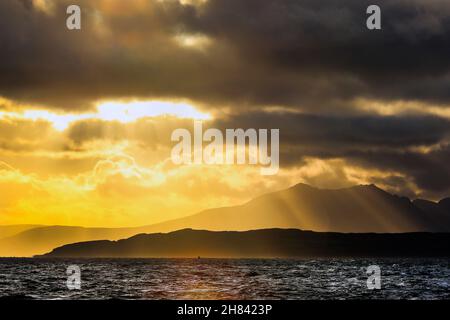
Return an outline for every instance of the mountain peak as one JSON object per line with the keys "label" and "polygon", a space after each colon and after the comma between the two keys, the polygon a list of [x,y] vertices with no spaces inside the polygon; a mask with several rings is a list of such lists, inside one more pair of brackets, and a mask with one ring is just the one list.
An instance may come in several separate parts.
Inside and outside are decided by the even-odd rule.
{"label": "mountain peak", "polygon": [[12,229],[8,231],[4,228],[0,230],[2,236],[5,232],[16,233],[7,238],[0,239],[0,255],[7,256],[11,254],[25,256],[46,252],[50,249],[68,243],[100,239],[117,240],[139,234],[136,239],[144,238],[143,233],[153,233],[156,238],[159,232],[170,232],[182,229],[181,234],[203,233],[197,230],[224,231],[239,231],[278,228],[291,228],[324,232],[328,231],[350,233],[366,232],[371,233],[390,233],[423,231],[428,232],[450,232],[450,198],[443,199],[438,203],[419,200],[412,202],[407,198],[394,195],[383,190],[374,184],[356,186],[339,189],[321,189],[301,183],[287,189],[263,195],[242,205],[206,210],[194,215],[144,227],[115,229],[62,227],[30,228],[30,230]]}
{"label": "mountain peak", "polygon": [[297,189],[310,189],[319,190],[319,188],[317,188],[305,183],[299,183],[294,185],[290,188]]}
{"label": "mountain peak", "polygon": [[322,191],[336,191],[353,189],[356,190],[360,189],[365,190],[375,190],[384,192],[388,193],[374,184],[364,184],[356,185],[348,187],[334,188],[321,188],[304,183],[298,183],[291,187],[292,189],[296,189],[298,190],[303,189],[313,191],[311,190]]}
{"label": "mountain peak", "polygon": [[378,187],[377,185],[373,184],[360,184],[349,188],[352,189],[358,189],[367,190],[376,191],[380,191],[384,193],[389,193],[384,190]]}

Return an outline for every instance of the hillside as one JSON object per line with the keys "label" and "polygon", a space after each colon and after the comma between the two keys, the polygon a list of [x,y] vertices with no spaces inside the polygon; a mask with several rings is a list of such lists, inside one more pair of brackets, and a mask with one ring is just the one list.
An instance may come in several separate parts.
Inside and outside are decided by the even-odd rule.
{"label": "hillside", "polygon": [[270,229],[239,232],[217,232],[186,229],[165,234],[140,234],[125,240],[113,241],[97,241],[71,244],[55,249],[43,257],[80,257],[153,258],[163,257],[168,258],[195,257],[224,258],[263,258],[282,257],[286,258],[303,257],[357,257],[398,256],[413,257],[440,256],[450,256],[450,233],[362,234],[320,233],[290,229]]}
{"label": "hillside", "polygon": [[42,226],[38,225],[27,225],[23,224],[25,225],[12,225],[0,226],[0,239],[13,236],[22,232]]}
{"label": "hillside", "polygon": [[240,206],[207,210],[192,216],[159,224],[153,226],[153,232],[164,232],[187,228],[210,230],[245,230],[271,228],[294,228],[325,232],[385,232],[417,232],[421,231],[438,232],[450,232],[450,206],[445,206],[446,202],[435,203],[428,201],[435,208],[439,208],[438,212],[429,207],[418,205],[406,198],[393,195],[380,189],[373,185],[367,185],[335,190],[319,189],[303,184],[299,184],[289,189],[264,195]]}
{"label": "hillside", "polygon": [[303,184],[299,184],[288,189],[261,196],[239,206],[206,210],[191,216],[162,223],[136,228],[88,228],[53,226],[33,228],[8,237],[0,237],[0,256],[28,256],[45,253],[56,247],[71,243],[95,240],[114,240],[126,238],[141,233],[169,232],[186,228],[219,231],[239,231],[274,228],[291,228],[324,232],[391,233],[414,232],[450,232],[450,202],[448,198],[438,202],[423,200],[410,201],[408,198],[396,196],[382,190],[373,185],[359,186],[337,190],[319,189]]}

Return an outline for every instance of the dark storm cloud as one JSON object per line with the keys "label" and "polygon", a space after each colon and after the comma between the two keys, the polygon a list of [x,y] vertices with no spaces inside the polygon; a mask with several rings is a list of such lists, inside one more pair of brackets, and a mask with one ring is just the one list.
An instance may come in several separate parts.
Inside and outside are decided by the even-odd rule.
{"label": "dark storm cloud", "polygon": [[380,148],[403,148],[433,145],[440,142],[450,136],[450,121],[436,116],[406,116],[349,116],[345,117],[307,114],[271,113],[253,112],[233,117],[228,120],[218,120],[212,125],[221,128],[250,128],[255,124],[260,128],[281,128],[281,139],[283,143],[297,145],[306,145],[317,146],[321,148],[335,148],[340,149],[345,146]]}
{"label": "dark storm cloud", "polygon": [[[354,149],[385,149],[404,150],[408,148],[430,146],[440,143],[450,137],[450,120],[432,116],[391,116],[387,117],[375,116],[351,116],[345,117],[317,115],[251,112],[242,114],[226,119],[218,119],[203,123],[203,131],[209,128],[217,128],[224,132],[231,128],[280,129],[280,141],[283,146],[289,146],[307,148],[321,152],[326,149],[330,154],[341,155],[342,151],[349,148]],[[81,144],[86,141],[106,139],[115,140],[121,139],[158,140],[158,144],[171,145],[170,134],[173,130],[183,127],[192,131],[193,127],[192,120],[174,118],[170,121],[163,118],[151,120],[142,119],[136,122],[126,124],[115,122],[96,120],[85,120],[76,122],[70,126],[67,132],[69,138],[77,144]]]}
{"label": "dark storm cloud", "polygon": [[448,164],[450,161],[450,144],[444,144],[437,149],[425,154],[420,152],[406,151],[383,150],[376,152],[355,150],[346,154],[345,157],[356,164],[368,167],[374,167],[383,170],[394,170],[403,174],[411,178],[419,188],[423,190],[424,197],[439,198],[448,197],[450,190],[450,168]]}
{"label": "dark storm cloud", "polygon": [[[388,99],[423,99],[447,103],[449,96],[449,83],[448,75],[450,63],[448,57],[450,53],[450,7],[447,1],[376,1],[382,10],[382,31],[369,31],[365,26],[365,9],[374,1],[305,1],[289,0],[257,1],[224,0],[209,2],[208,13],[201,19],[203,31],[232,43],[249,63],[257,63],[290,73],[306,74],[309,78],[310,83],[299,86],[300,96],[308,96],[308,89],[320,89],[325,98],[336,97],[348,98],[359,94]],[[320,85],[323,76],[329,76],[334,80],[328,85]],[[232,14],[235,12],[246,14]],[[283,92],[279,96],[285,96]]]}
{"label": "dark storm cloud", "polygon": [[[298,165],[307,157],[338,158],[366,167],[398,172],[410,177],[418,186],[431,194],[439,194],[450,190],[449,155],[449,122],[438,117],[401,115],[389,117],[361,115],[352,102],[356,98],[389,102],[395,100],[421,102],[425,109],[428,103],[448,105],[450,101],[450,5],[447,0],[380,0],[375,2],[382,8],[382,30],[370,31],[366,28],[366,7],[374,1],[358,0],[210,0],[201,6],[183,5],[176,1],[150,1],[148,6],[134,10],[105,10],[105,1],[87,0],[71,1],[67,0],[51,1],[54,5],[51,11],[45,12],[26,0],[1,0],[0,5],[0,96],[72,111],[84,111],[94,100],[132,97],[141,98],[187,98],[200,103],[206,108],[230,107],[232,115],[229,120],[216,120],[213,125],[220,128],[281,128],[281,161],[283,166]],[[94,139],[138,139],[142,135],[120,125],[92,121],[71,126],[68,136],[77,144]],[[68,31],[65,27],[65,10],[68,4],[79,4],[83,10],[82,31]],[[213,42],[202,49],[180,46],[174,37],[182,34],[195,34],[209,37]],[[156,140],[160,143],[171,134],[144,122],[141,130],[148,133],[142,141]],[[263,113],[261,107],[270,105],[300,109],[304,114],[282,113]],[[425,153],[414,147],[436,147]],[[132,9],[134,1],[128,1],[128,6]]]}
{"label": "dark storm cloud", "polygon": [[[227,120],[217,120],[203,124],[204,131],[210,128],[218,128],[223,131],[230,128],[280,129],[280,158],[282,168],[304,165],[306,158],[325,159],[343,159],[351,165],[391,172],[392,176],[372,181],[377,184],[383,181],[384,185],[392,185],[403,194],[412,195],[404,180],[406,176],[422,190],[426,190],[426,195],[432,197],[438,196],[442,197],[450,191],[450,170],[448,164],[450,160],[450,148],[448,143],[450,136],[450,121],[432,116],[392,116],[388,117],[374,116],[351,116],[347,117],[307,115],[303,114],[259,113],[254,112],[239,115]],[[85,142],[107,139],[111,140],[122,139],[133,140],[153,148],[157,145],[168,147],[173,146],[169,136],[173,129],[182,127],[192,130],[193,122],[174,118],[169,125],[161,121],[148,121],[144,120],[134,123],[122,124],[93,120],[81,121],[72,125],[67,132],[68,137],[76,144],[82,146]]]}
{"label": "dark storm cloud", "polygon": [[345,117],[308,115],[303,114],[251,113],[238,116],[229,121],[216,121],[214,126],[224,129],[233,125],[236,128],[250,128],[252,123],[258,123],[261,128],[280,128],[280,158],[282,167],[301,166],[307,158],[330,159],[344,159],[347,164],[369,169],[377,169],[391,174],[382,179],[375,177],[372,182],[390,186],[401,194],[411,196],[415,191],[411,190],[405,179],[413,182],[421,190],[423,197],[440,198],[447,196],[450,192],[450,149],[450,121],[434,116],[349,116]]}
{"label": "dark storm cloud", "polygon": [[[84,106],[95,98],[135,96],[146,97],[182,97],[204,102],[213,107],[224,104],[239,107],[246,105],[287,105],[317,110],[335,108],[334,101],[351,99],[360,96],[379,99],[418,99],[442,103],[449,101],[450,7],[447,1],[377,1],[382,9],[382,31],[370,31],[365,27],[366,15],[365,10],[372,1],[252,0],[209,0],[203,6],[183,5],[175,1],[151,1],[148,9],[130,14],[115,15],[99,9],[99,1],[75,1],[83,8],[83,29],[79,32],[70,32],[65,29],[65,9],[69,1],[54,1],[53,14],[48,14],[30,6],[30,1],[6,0],[0,2],[0,36],[0,95],[73,108]],[[172,37],[180,33],[203,34],[215,40],[211,46],[202,51],[179,47]],[[98,23],[100,19],[103,27],[114,36],[102,37]]]}
{"label": "dark storm cloud", "polygon": [[[354,164],[362,167],[400,173],[409,178],[422,190],[427,190],[429,196],[443,196],[450,191],[450,147],[448,143],[450,136],[450,121],[441,118],[429,116],[393,116],[389,117],[369,116],[351,116],[344,118],[335,116],[297,115],[289,115],[265,114],[261,113],[241,116],[232,120],[235,127],[249,128],[255,122],[260,124],[262,128],[280,128],[280,159],[282,167],[297,166],[301,165],[305,158],[334,159],[344,159],[350,164]],[[224,128],[230,127],[231,123],[220,123],[216,126]],[[398,190],[406,185],[397,185]],[[426,150],[427,146],[432,149]]]}

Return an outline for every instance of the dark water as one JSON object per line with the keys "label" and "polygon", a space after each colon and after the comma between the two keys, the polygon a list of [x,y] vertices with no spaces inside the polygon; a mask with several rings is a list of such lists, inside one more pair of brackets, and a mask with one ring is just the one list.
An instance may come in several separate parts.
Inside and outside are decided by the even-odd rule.
{"label": "dark water", "polygon": [[[135,259],[57,260],[8,259],[0,259],[0,297],[7,297],[41,299],[219,299],[450,299],[450,268],[448,259],[350,259],[328,260],[266,260],[254,259],[244,260],[222,259]],[[68,290],[66,283],[67,277],[66,272],[68,265],[79,265],[81,272],[81,290]],[[367,288],[367,269],[368,265],[378,265],[381,270],[381,290],[371,290]]]}

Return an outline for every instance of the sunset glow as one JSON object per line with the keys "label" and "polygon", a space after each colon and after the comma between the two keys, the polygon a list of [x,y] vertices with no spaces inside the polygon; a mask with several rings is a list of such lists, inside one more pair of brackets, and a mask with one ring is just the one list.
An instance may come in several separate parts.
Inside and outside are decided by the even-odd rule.
{"label": "sunset glow", "polygon": [[[386,21],[382,30],[369,34],[363,19],[366,11],[350,6],[343,15],[342,6],[331,2],[323,15],[307,14],[319,10],[308,2],[296,4],[260,1],[258,11],[244,1],[78,0],[83,15],[81,30],[69,30],[66,25],[68,0],[0,1],[0,13],[8,12],[0,40],[7,50],[1,50],[0,119],[0,225],[29,223],[91,226],[129,226],[146,225],[178,218],[212,208],[242,204],[256,197],[300,183],[322,188],[340,188],[363,184],[374,184],[394,194],[438,200],[450,195],[448,156],[450,144],[448,82],[445,59],[447,55],[445,14],[448,6],[426,6],[418,0],[413,19],[423,22],[417,30],[412,28],[410,37],[398,26],[411,24],[403,13],[399,22]],[[178,129],[192,130],[195,121],[202,121],[204,131],[224,132],[228,129],[279,130],[279,168],[274,175],[261,177],[259,167],[246,162],[239,164],[173,163],[171,134]],[[420,12],[426,12],[434,20],[424,19]],[[286,200],[286,208],[293,208],[293,200]],[[400,4],[391,8],[402,12],[404,6]],[[374,42],[379,45],[382,51],[372,50]]]}
{"label": "sunset glow", "polygon": [[60,131],[64,131],[73,123],[77,121],[95,119],[107,121],[116,121],[124,123],[134,122],[139,119],[145,118],[167,116],[171,116],[182,119],[206,120],[212,119],[209,114],[197,111],[193,106],[185,103],[175,103],[159,101],[137,101],[125,102],[106,101],[97,104],[97,111],[93,113],[82,113],[78,114],[68,113],[57,113],[44,110],[26,110],[13,112],[9,111],[0,111],[0,119],[34,120],[32,121],[40,120],[50,122],[54,128]]}

